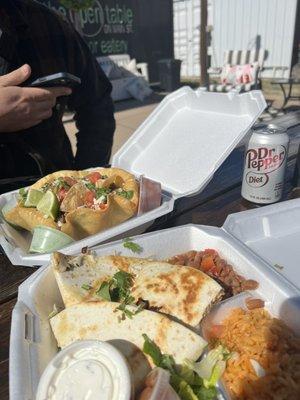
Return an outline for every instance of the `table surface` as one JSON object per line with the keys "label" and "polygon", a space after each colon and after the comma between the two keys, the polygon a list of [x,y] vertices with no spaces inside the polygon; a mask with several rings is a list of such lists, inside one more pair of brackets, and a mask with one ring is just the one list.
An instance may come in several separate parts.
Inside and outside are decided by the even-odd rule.
{"label": "table surface", "polygon": [[275,79],[271,81],[271,84],[300,84],[300,79],[298,78],[282,78],[284,79],[279,78],[277,79]]}
{"label": "table surface", "polygon": [[[229,214],[245,210],[255,206],[250,204],[241,198],[241,179],[243,159],[243,152],[239,147],[231,155],[220,168],[213,179],[205,190],[200,195],[185,199],[180,200],[176,205],[173,213],[167,217],[163,217],[157,220],[149,230],[150,231],[191,223],[216,226],[222,226],[226,218]],[[37,268],[13,266],[4,254],[0,254],[0,348],[0,399],[4,400],[9,398],[8,380],[9,356],[9,342],[11,315],[12,310],[17,300],[17,296],[18,286],[27,278],[38,269]],[[291,140],[288,165],[286,177],[285,197],[286,199],[291,188],[290,180],[293,174],[300,136],[300,128],[294,124],[289,130]],[[288,124],[286,117],[284,122]]]}

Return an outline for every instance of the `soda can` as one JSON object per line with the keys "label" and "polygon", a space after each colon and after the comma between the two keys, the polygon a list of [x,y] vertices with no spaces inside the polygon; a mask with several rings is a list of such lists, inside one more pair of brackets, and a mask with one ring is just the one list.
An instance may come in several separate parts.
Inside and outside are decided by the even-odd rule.
{"label": "soda can", "polygon": [[245,162],[242,185],[242,197],[251,202],[259,204],[268,204],[276,202],[280,200],[282,196],[284,185],[285,170],[288,153],[289,139],[286,129],[274,124],[270,124],[265,128],[254,131],[249,141],[248,148],[245,157]]}

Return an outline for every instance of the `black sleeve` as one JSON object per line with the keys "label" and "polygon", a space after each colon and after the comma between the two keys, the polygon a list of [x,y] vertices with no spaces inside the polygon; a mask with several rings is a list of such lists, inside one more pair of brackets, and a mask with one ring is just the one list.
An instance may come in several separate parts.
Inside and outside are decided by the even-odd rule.
{"label": "black sleeve", "polygon": [[72,69],[81,79],[81,85],[73,89],[73,93],[70,97],[68,104],[69,109],[75,111],[75,116],[76,126],[78,130],[77,135],[77,152],[75,158],[75,168],[80,169],[96,166],[102,166],[108,164],[111,152],[113,140],[113,136],[115,129],[114,108],[111,96],[111,84],[100,67],[84,41],[78,33],[73,28],[74,46],[69,57],[73,57],[70,61],[73,65]]}

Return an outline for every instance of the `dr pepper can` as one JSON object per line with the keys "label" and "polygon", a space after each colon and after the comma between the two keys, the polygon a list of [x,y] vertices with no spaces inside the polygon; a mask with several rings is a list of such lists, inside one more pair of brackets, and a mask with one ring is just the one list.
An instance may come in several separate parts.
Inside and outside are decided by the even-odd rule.
{"label": "dr pepper can", "polygon": [[245,157],[245,162],[242,186],[242,197],[251,202],[259,204],[267,204],[276,202],[280,200],[282,196],[284,184],[285,170],[288,152],[289,138],[285,129],[274,124],[270,124],[265,128],[254,131],[249,142]]}

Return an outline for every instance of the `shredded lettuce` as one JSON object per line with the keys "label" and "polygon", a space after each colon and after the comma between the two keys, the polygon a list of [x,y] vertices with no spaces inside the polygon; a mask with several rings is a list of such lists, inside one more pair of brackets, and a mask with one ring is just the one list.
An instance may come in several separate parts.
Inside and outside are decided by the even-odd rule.
{"label": "shredded lettuce", "polygon": [[224,346],[220,345],[216,348],[208,352],[207,357],[197,363],[187,360],[180,366],[176,366],[173,356],[168,355],[164,355],[154,341],[153,341],[145,334],[143,334],[144,342],[143,352],[152,358],[153,363],[157,366],[166,369],[170,372],[170,384],[182,400],[212,400],[216,398],[217,394],[216,384],[224,372],[226,365],[226,360],[230,357],[230,353]]}
{"label": "shredded lettuce", "polygon": [[206,387],[202,386],[195,390],[196,396],[197,394],[197,399],[202,400],[211,400],[215,399],[217,395],[217,391],[216,387],[204,388]]}
{"label": "shredded lettuce", "polygon": [[[208,352],[207,356],[200,361],[193,363],[187,360],[186,362],[189,368],[196,372],[198,376],[199,376],[204,380],[209,382],[213,374],[216,374],[220,374],[219,378],[224,371],[222,368],[223,364],[220,364],[215,372],[214,369],[219,361],[226,361],[230,353],[224,346],[220,345],[214,349]],[[216,376],[214,375],[214,380]]]}

